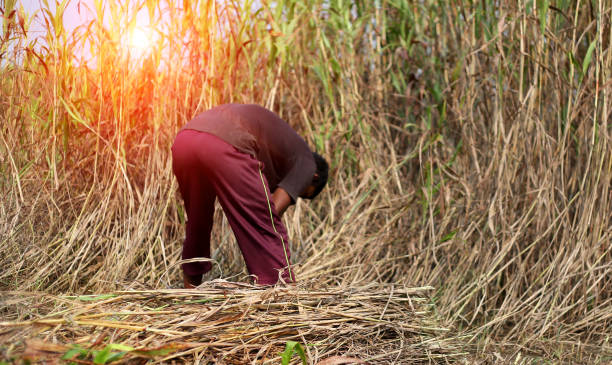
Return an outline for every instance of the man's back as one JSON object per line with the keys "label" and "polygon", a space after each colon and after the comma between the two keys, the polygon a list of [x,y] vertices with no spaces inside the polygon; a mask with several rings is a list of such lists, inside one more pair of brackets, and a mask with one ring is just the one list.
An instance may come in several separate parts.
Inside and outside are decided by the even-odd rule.
{"label": "man's back", "polygon": [[312,152],[306,143],[287,123],[274,113],[258,105],[250,104],[224,104],[201,113],[185,125],[182,129],[190,129],[213,134],[233,146],[241,152],[251,155],[263,163],[263,172],[269,182],[271,191],[279,186],[283,188],[295,202],[298,196],[311,181],[316,168]]}

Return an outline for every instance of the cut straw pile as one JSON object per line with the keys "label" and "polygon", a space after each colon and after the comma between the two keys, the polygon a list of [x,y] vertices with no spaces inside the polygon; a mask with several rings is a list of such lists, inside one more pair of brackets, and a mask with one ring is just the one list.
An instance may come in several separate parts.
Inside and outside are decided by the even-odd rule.
{"label": "cut straw pile", "polygon": [[[307,289],[303,286],[263,288],[223,281],[213,281],[202,285],[198,289],[134,290],[94,296],[58,296],[18,292],[5,292],[0,309],[13,320],[0,323],[0,345],[9,358],[35,361],[72,357],[80,363],[91,363],[102,351],[122,362],[149,358],[161,363],[167,361],[240,364],[249,363],[280,363],[280,356],[289,341],[296,341],[310,363],[330,364],[351,363],[404,363],[443,361],[459,354],[443,337],[448,330],[433,321],[427,294],[431,287],[414,288],[374,285],[347,289],[341,288]],[[300,356],[294,355],[291,363],[301,362]]]}

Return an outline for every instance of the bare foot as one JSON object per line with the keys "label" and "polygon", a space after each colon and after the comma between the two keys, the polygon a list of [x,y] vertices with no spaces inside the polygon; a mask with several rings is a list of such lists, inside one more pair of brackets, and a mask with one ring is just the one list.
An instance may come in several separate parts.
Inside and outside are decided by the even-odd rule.
{"label": "bare foot", "polygon": [[200,285],[202,282],[202,275],[189,275],[183,272],[183,278],[184,288],[189,289],[193,289]]}

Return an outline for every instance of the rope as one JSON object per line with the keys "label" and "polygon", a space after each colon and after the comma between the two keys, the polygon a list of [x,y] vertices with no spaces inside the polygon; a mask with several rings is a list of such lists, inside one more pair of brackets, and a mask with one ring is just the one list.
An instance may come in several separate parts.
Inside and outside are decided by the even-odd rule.
{"label": "rope", "polygon": [[264,177],[260,167],[259,171],[260,177],[263,185],[266,198],[270,215],[270,217],[273,229],[278,236],[280,237],[282,244],[285,257],[287,263],[287,267],[289,275],[289,280],[294,281],[291,270],[289,261],[286,247],[285,242],[282,235],[278,232],[275,226],[274,221],[273,213],[268,193],[268,189],[265,182]]}

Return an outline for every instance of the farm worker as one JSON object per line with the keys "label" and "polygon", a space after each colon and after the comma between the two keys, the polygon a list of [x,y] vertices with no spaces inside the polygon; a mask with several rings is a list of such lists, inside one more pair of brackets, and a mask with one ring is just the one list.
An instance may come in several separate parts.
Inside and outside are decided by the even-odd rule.
{"label": "farm worker", "polygon": [[[186,235],[183,245],[182,258],[186,260],[196,258],[210,258],[210,236],[213,223],[214,201],[218,199],[231,227],[250,273],[260,285],[272,285],[278,282],[280,276],[288,283],[295,282],[295,275],[291,267],[287,232],[281,220],[282,215],[290,204],[294,204],[298,198],[314,199],[327,183],[328,165],[324,158],[310,149],[307,144],[287,123],[274,113],[258,105],[225,104],[201,113],[181,128],[172,147],[173,171],[177,179],[187,214]],[[212,269],[211,262],[191,262],[182,264],[184,284],[185,288],[193,288],[201,283],[202,275]]]}

